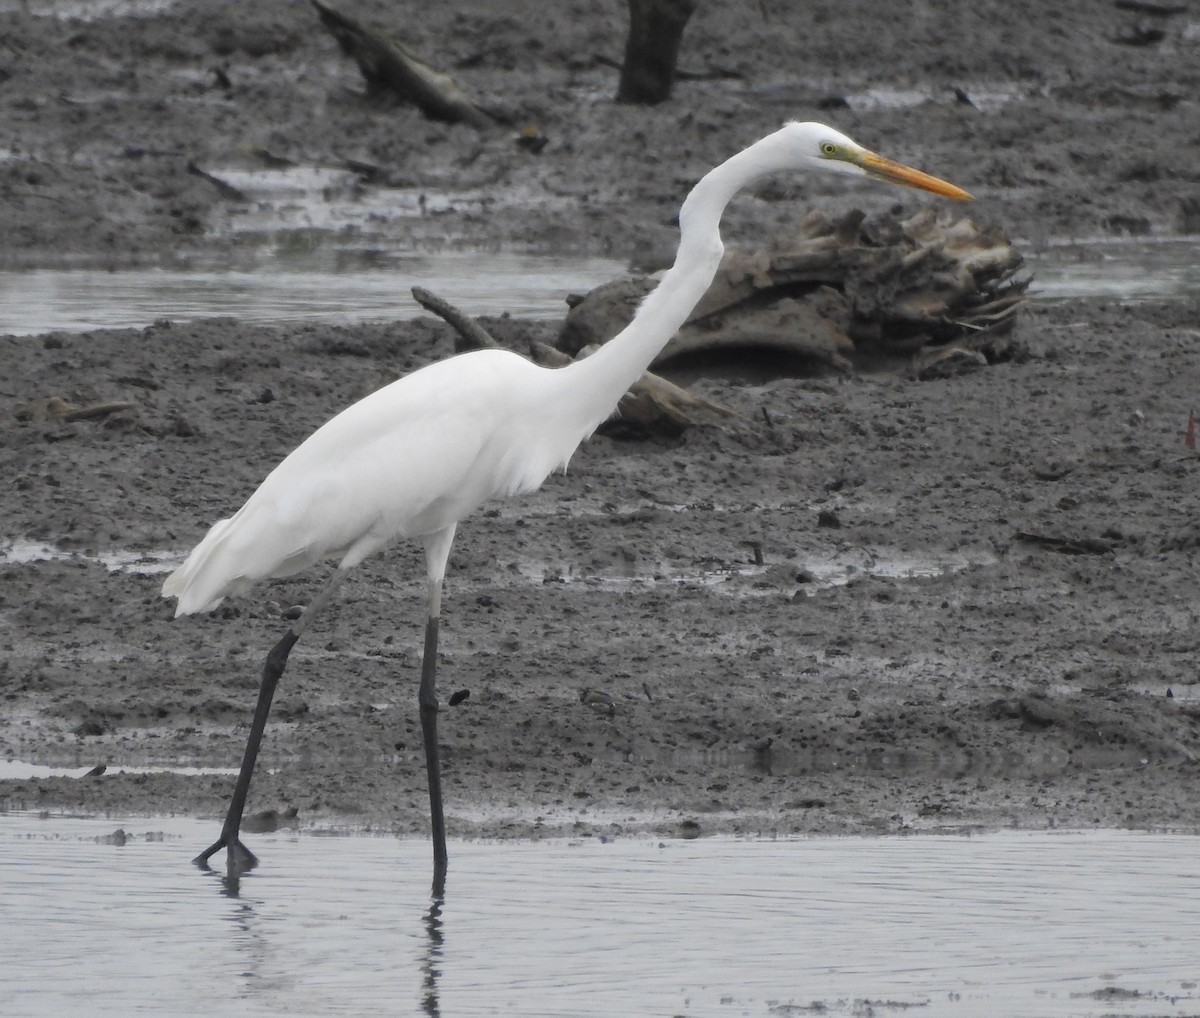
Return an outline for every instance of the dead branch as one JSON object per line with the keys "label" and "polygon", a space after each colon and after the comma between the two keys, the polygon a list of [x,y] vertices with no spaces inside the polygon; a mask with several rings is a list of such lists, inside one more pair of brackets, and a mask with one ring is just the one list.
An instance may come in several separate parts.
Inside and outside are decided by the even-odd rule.
{"label": "dead branch", "polygon": [[187,168],[188,173],[195,175],[213,185],[224,198],[242,203],[249,203],[249,198],[245,193],[233,185],[229,184],[220,178],[206,171],[194,162],[188,162]]}
{"label": "dead branch", "polygon": [[[657,375],[646,372],[619,401],[618,409],[619,426],[607,425],[604,430],[619,430],[624,433],[679,435],[693,423],[692,413],[699,411],[727,417],[737,414],[732,409],[697,396]],[[458,334],[455,347],[457,353],[477,349],[496,348],[501,346],[482,325],[443,299],[420,287],[412,287],[413,296],[421,305],[450,324]],[[529,352],[532,360],[544,366],[558,368],[570,363],[573,358],[562,351],[538,342],[531,342]],[[591,348],[579,352],[581,357],[591,352]]]}
{"label": "dead branch", "polygon": [[136,402],[121,400],[104,400],[82,405],[74,403],[60,396],[50,396],[31,400],[14,408],[11,419],[21,423],[40,422],[51,420],[70,422],[104,418],[116,413],[136,408]]}
{"label": "dead branch", "polygon": [[[602,431],[617,431],[623,434],[656,434],[677,437],[695,422],[693,412],[711,413],[723,417],[739,416],[733,409],[698,396],[658,375],[647,371],[618,402],[616,419],[601,426]],[[572,362],[572,358],[560,350],[542,343],[530,343],[530,355],[534,361],[549,367],[561,367]],[[596,347],[589,347],[579,352],[579,358],[588,356]]]}
{"label": "dead branch", "polygon": [[458,332],[460,338],[456,341],[455,348],[456,353],[478,349],[495,348],[501,345],[479,323],[444,300],[421,287],[414,286],[411,291],[414,298],[421,306],[442,318]]}
{"label": "dead branch", "polygon": [[495,125],[495,119],[472,101],[455,79],[423,62],[399,42],[381,31],[369,28],[318,0],[312,0],[324,27],[333,35],[343,52],[355,60],[371,92],[391,94],[415,105],[430,119],[451,123],[466,123],[481,130]]}

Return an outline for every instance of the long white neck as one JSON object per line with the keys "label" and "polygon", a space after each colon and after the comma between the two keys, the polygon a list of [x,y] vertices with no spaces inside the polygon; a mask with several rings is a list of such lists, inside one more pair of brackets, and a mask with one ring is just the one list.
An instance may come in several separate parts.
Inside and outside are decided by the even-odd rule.
{"label": "long white neck", "polygon": [[724,252],[719,228],[721,216],[728,203],[739,190],[756,179],[784,169],[797,168],[794,153],[790,153],[779,131],[746,148],[706,174],[688,195],[679,213],[680,240],[675,261],[653,292],[646,297],[628,326],[594,353],[558,371],[573,401],[572,418],[581,422],[584,438],[609,416],[619,400],[686,321],[711,284]]}

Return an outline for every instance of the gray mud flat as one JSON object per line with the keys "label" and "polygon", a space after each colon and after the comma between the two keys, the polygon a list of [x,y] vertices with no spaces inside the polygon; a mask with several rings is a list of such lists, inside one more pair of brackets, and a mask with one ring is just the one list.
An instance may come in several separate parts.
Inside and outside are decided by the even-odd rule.
{"label": "gray mud flat", "polygon": [[[453,250],[464,245],[626,257],[666,254],[675,245],[672,218],[688,186],[714,164],[790,119],[826,120],[867,145],[957,182],[977,196],[976,210],[1025,240],[1151,232],[1197,232],[1192,149],[1200,69],[1195,13],[1149,19],[1163,37],[1156,45],[1128,45],[1146,15],[1084,0],[1053,4],[1007,0],[895,10],[874,0],[849,0],[827,10],[778,2],[763,5],[703,4],[688,27],[680,65],[701,78],[680,83],[672,101],[650,109],[613,104],[617,72],[606,62],[622,52],[626,20],[616,6],[547,10],[540,0],[513,0],[503,6],[472,0],[433,9],[366,0],[341,5],[347,13],[394,29],[423,57],[452,71],[470,93],[519,124],[535,124],[550,142],[537,155],[515,145],[510,130],[492,134],[429,122],[412,109],[362,101],[362,79],[307,5],[275,0],[253,4],[208,0],[204,4],[122,5],[113,17],[98,3],[87,21],[39,15],[50,4],[14,4],[6,13],[0,117],[0,260],[7,265],[172,264],[215,251],[230,261],[269,241],[263,234],[286,226],[293,249],[331,229],[375,252]],[[800,206],[887,208],[912,196],[839,178],[772,181],[729,211],[725,231],[734,240],[756,240],[797,220]],[[289,185],[298,177],[319,181],[331,216],[266,216],[261,201],[235,202],[188,166],[228,178],[258,200],[246,173]],[[346,161],[376,166],[389,187],[364,186]]]}
{"label": "gray mud flat", "polygon": [[[848,831],[972,825],[1189,827],[1194,825],[1200,692],[1195,671],[1196,457],[1182,435],[1200,373],[1187,353],[1196,340],[1196,306],[1089,301],[1031,307],[1021,325],[1030,351],[1022,360],[931,383],[884,375],[749,384],[703,379],[696,386],[743,416],[697,427],[678,445],[594,440],[536,496],[485,510],[463,525],[446,584],[443,687],[472,693],[443,720],[452,829],[492,834],[574,824],[607,831],[698,822],[701,830]],[[138,407],[96,422],[7,422],[2,449],[9,529],[73,555],[3,568],[3,751],[17,758],[111,764],[104,777],[4,782],[6,806],[219,813],[228,777],[119,774],[119,763],[167,760],[230,766],[237,761],[263,655],[285,626],[280,611],[313,595],[317,577],[272,583],[203,617],[174,621],[158,593],[163,573],[108,568],[103,550],[181,556],[210,521],[234,509],[278,458],[320,422],[379,378],[449,350],[451,337],[431,323],[346,330],[253,328],[220,321],[167,328],[0,341],[14,391],[130,398]],[[360,568],[321,624],[299,646],[279,697],[252,806],[422,830],[424,787],[415,703],[422,595],[418,552],[404,545]],[[614,708],[581,703],[581,688],[606,691]]]}
{"label": "gray mud flat", "polygon": [[[1200,384],[1198,303],[1082,299],[1028,307],[1017,327],[1023,350],[1012,362],[929,383],[890,373],[757,383],[725,375],[695,385],[742,417],[700,424],[674,445],[594,439],[538,496],[489,508],[462,526],[447,579],[443,687],[472,693],[443,719],[451,833],[528,834],[539,830],[878,831],[982,825],[1194,827],[1197,814],[1197,458],[1182,439]],[[559,17],[529,3],[499,17],[480,4],[426,12],[411,41],[481,94],[501,96],[552,139],[541,155],[356,98],[355,72],[292,4],[226,4],[80,22],[12,13],[0,125],[11,142],[0,161],[0,227],[5,265],[175,263],[281,240],[246,224],[257,210],[231,203],[186,167],[244,168],[248,143],[311,166],[359,157],[408,175],[396,199],[491,188],[517,201],[444,203],[435,213],[379,220],[362,244],[411,251],[470,245],[622,257],[672,248],[671,214],[702,171],[788,117],[828,119],[869,145],[950,178],[980,195],[972,214],[997,220],[1020,240],[1187,231],[1197,73],[1195,29],[1170,18],[1156,46],[1124,45],[1130,14],[1081,2],[1053,5],[983,3],[876,27],[878,5],[861,2],[797,26],[768,3],[763,17],[705,4],[689,32],[685,63],[737,70],[740,77],[683,83],[672,103],[647,111],[607,103],[615,76],[594,54],[619,52],[622,26],[590,8]],[[380,382],[452,351],[448,330],[428,321],[348,328],[214,322],[0,340],[0,543],[48,544],[57,558],[0,565],[0,751],[17,760],[110,765],[103,777],[0,781],[2,807],[218,814],[230,788],[224,775],[120,773],[121,763],[236,764],[264,653],[285,626],[281,612],[310,598],[318,576],[265,586],[206,617],[172,622],[155,567],[180,556],[314,427]],[[250,809],[299,808],[301,818],[424,831],[424,787],[415,704],[422,599],[416,550],[403,546],[363,567],[296,653],[280,693]],[[918,199],[892,190],[809,180],[772,183],[730,209],[729,239],[751,241],[798,220],[808,207],[880,209]],[[132,410],[68,424],[39,415],[36,400],[130,400]],[[503,337],[552,336],[550,324],[494,321]],[[580,702],[583,687],[608,693],[613,710]],[[111,556],[146,557],[143,568],[110,568]],[[977,95],[976,107],[952,101],[951,84]],[[848,96],[849,109],[821,110],[828,95]]]}

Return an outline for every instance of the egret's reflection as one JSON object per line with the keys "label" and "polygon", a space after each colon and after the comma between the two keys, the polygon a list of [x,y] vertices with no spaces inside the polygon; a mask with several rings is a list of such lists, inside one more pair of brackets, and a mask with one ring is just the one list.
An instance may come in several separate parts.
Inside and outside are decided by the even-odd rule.
{"label": "egret's reflection", "polygon": [[269,926],[265,926],[260,911],[264,902],[248,897],[239,897],[237,875],[219,874],[213,871],[221,887],[222,895],[235,900],[222,918],[232,929],[232,940],[236,945],[240,963],[230,974],[230,978],[240,986],[243,992],[253,994],[261,981],[261,974],[272,970],[279,953],[279,943],[270,935]]}
{"label": "egret's reflection", "polygon": [[438,980],[441,974],[441,963],[443,951],[444,934],[443,921],[441,917],[444,900],[441,896],[435,896],[428,912],[423,919],[426,930],[428,942],[422,966],[423,974],[423,993],[422,1004],[424,1012],[432,1018],[440,1015],[440,1007],[438,989]]}
{"label": "egret's reflection", "polygon": [[[285,902],[266,891],[280,880],[279,874],[270,874],[259,884],[252,873],[257,862],[234,853],[225,853],[225,863],[219,867],[197,862],[198,867],[210,878],[222,897],[230,900],[229,910],[222,915],[236,933],[233,939],[243,957],[242,976],[263,980],[263,973],[273,968],[275,935],[281,928],[276,924],[287,907]],[[424,945],[399,960],[398,974],[403,982],[406,970],[410,979],[413,971],[409,957],[415,962],[420,981],[421,1014],[440,1017],[440,982],[444,957],[444,873],[439,882],[436,878],[428,909],[420,916],[424,930]],[[244,877],[253,883],[255,891],[241,885]],[[388,967],[396,972],[396,958],[393,953]]]}
{"label": "egret's reflection", "polygon": [[249,862],[230,851],[227,855],[225,869],[220,871],[209,865],[207,861],[194,860],[195,865],[204,872],[217,875],[222,888],[221,892],[224,896],[236,899],[240,894],[240,877],[254,868],[258,861],[251,854]]}

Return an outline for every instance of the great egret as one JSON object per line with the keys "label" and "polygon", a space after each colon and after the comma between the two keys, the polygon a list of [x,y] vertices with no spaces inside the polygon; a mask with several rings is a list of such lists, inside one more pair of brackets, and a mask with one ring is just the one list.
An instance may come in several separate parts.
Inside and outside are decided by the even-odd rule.
{"label": "great egret", "polygon": [[791,123],[746,148],[703,176],[687,197],[679,213],[680,241],[675,262],[623,331],[590,356],[558,369],[545,369],[511,352],[491,349],[468,353],[423,367],[355,403],[326,423],[287,456],[231,518],[218,521],[162,587],[163,596],[178,598],[176,616],[206,611],[263,579],[292,575],[330,557],[340,559],[329,581],[266,657],[258,702],[237,783],[219,839],[195,860],[200,865],[225,846],[231,870],[252,866],[256,860],[238,838],[243,810],[272,697],[291,649],[351,569],[398,538],[415,538],[423,544],[428,582],[427,618],[419,695],[430,799],[435,892],[441,894],[447,863],[437,737],[436,657],[443,578],[457,523],[488,498],[533,492],[555,469],[564,469],[577,446],[611,413],[620,398],[685,321],[710,284],[724,252],[718,225],[724,208],[737,191],[757,179],[783,171],[810,170],[869,175],[963,201],[971,196],[958,187],[865,149],[841,133],[820,123]]}

